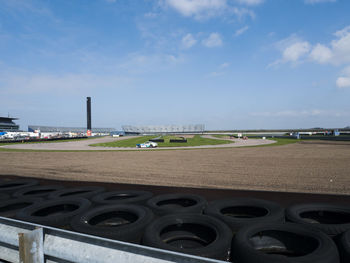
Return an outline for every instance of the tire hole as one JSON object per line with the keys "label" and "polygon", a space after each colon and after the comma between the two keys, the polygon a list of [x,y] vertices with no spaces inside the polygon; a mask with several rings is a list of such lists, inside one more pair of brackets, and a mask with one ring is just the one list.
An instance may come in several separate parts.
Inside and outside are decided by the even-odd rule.
{"label": "tire hole", "polygon": [[83,194],[91,191],[86,190],[83,190],[81,191],[74,191],[65,193],[59,196],[62,196],[60,197],[75,195]]}
{"label": "tire hole", "polygon": [[164,243],[166,243],[174,247],[184,249],[193,249],[198,248],[205,247],[212,243],[217,237],[216,231],[209,227],[203,225],[187,223],[182,224],[172,225],[165,228],[161,231],[160,236]]}
{"label": "tire hole", "polygon": [[194,206],[194,205],[198,203],[195,200],[182,198],[183,199],[174,199],[164,200],[157,202],[157,206],[165,207],[170,208],[174,208],[174,209],[178,208]]}
{"label": "tire hole", "polygon": [[117,227],[123,225],[130,224],[138,220],[138,216],[135,214],[129,212],[119,211],[111,211],[113,212],[103,213],[91,218],[88,222],[88,224],[96,226],[111,227]]}
{"label": "tire hole", "polygon": [[237,206],[233,207],[229,207],[223,208],[220,212],[225,215],[228,216],[236,218],[253,218],[266,216],[268,214],[268,210],[264,209],[264,208],[248,206]]}
{"label": "tire hole", "polygon": [[301,217],[310,223],[331,224],[345,224],[350,223],[350,213],[343,212],[325,211],[307,211],[309,212],[304,212],[300,214],[300,218]]}
{"label": "tire hole", "polygon": [[44,208],[37,211],[32,214],[34,216],[42,217],[58,215],[65,214],[73,211],[79,209],[79,206],[71,204],[60,204],[62,205],[57,205]]}
{"label": "tire hole", "polygon": [[318,247],[319,243],[316,239],[310,237],[299,235],[294,233],[272,230],[260,232],[250,238],[250,242],[254,249],[266,254],[270,254],[283,255],[289,257],[299,257],[304,256],[313,252]]}

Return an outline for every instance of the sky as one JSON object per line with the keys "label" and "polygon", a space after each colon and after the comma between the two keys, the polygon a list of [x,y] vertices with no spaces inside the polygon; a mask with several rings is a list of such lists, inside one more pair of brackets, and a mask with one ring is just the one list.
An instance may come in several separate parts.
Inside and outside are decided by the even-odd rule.
{"label": "sky", "polygon": [[21,129],[27,130],[27,125],[86,127],[86,96],[92,96],[92,126],[121,129],[121,125],[168,125],[205,124],[206,130],[303,128],[322,127],[350,127],[350,1],[346,0],[88,0],[63,1],[59,0],[0,0],[0,116],[18,117]]}

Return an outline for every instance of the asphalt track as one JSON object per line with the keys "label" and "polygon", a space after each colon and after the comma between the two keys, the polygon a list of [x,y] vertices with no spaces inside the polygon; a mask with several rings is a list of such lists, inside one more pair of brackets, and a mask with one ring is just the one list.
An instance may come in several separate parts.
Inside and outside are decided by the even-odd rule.
{"label": "asphalt track", "polygon": [[[66,142],[42,143],[33,143],[17,144],[1,146],[2,148],[15,149],[38,150],[52,150],[75,151],[73,150],[81,151],[96,151],[107,150],[105,151],[127,150],[146,151],[151,149],[144,148],[142,149],[134,147],[111,147],[89,146],[92,144],[112,142],[112,141],[129,139],[135,137],[128,136],[118,138],[106,137],[93,139],[72,141]],[[152,150],[163,150],[186,149],[192,149],[215,148],[232,148],[250,146],[254,146],[271,144],[276,142],[272,140],[252,139],[245,140],[241,139],[225,139],[233,142],[228,144],[210,145],[193,146],[175,147],[168,147],[152,148]],[[213,139],[221,139],[210,135],[206,135],[202,137]]]}

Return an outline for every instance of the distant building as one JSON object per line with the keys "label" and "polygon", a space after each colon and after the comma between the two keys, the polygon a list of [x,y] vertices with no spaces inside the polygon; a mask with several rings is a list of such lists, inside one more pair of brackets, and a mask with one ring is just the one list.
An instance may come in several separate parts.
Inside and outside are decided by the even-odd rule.
{"label": "distant building", "polygon": [[[28,127],[28,131],[31,132],[39,131],[42,132],[51,132],[70,133],[68,132],[75,133],[86,133],[86,127],[61,127],[49,126],[33,125],[29,125]],[[110,133],[115,131],[115,129],[113,128],[92,128],[92,133]]]}
{"label": "distant building", "polygon": [[126,125],[122,126],[122,128],[126,135],[129,134],[166,134],[173,133],[171,134],[178,133],[203,133],[204,131],[204,125],[202,124],[197,124],[195,125],[170,125],[148,126],[134,126]]}
{"label": "distant building", "polygon": [[18,126],[15,122],[14,124],[14,120],[18,120],[18,118],[2,117],[0,117],[0,131],[19,131],[19,124]]}

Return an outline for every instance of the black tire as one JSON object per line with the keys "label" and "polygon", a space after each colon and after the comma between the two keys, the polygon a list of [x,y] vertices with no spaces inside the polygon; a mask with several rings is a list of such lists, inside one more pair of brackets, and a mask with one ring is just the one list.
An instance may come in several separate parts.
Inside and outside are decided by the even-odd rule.
{"label": "black tire", "polygon": [[128,204],[143,204],[154,195],[150,192],[146,191],[122,190],[119,190],[121,191],[112,191],[99,194],[93,197],[92,200],[94,203],[102,205]]}
{"label": "black tire", "polygon": [[350,261],[350,230],[349,230],[344,233],[338,238],[337,239],[337,243],[341,261],[339,262],[344,263],[349,263]]}
{"label": "black tire", "polygon": [[289,221],[300,224],[306,225],[315,229],[317,229],[331,236],[335,236],[344,232],[350,229],[350,206],[345,205],[341,205],[321,203],[312,203],[308,204],[299,204],[291,206],[286,209],[286,217]]}
{"label": "black tire", "polygon": [[232,233],[226,224],[215,218],[206,215],[194,214],[175,214],[163,216],[157,219],[146,228],[142,243],[145,245],[168,250],[200,256],[223,260],[227,260],[228,258],[232,237]]}
{"label": "black tire", "polygon": [[10,195],[9,195],[5,193],[0,193],[0,199],[1,201],[6,200],[10,198]]}
{"label": "black tire", "polygon": [[237,232],[241,227],[252,224],[267,222],[272,222],[281,223],[285,221],[285,215],[284,208],[277,204],[276,203],[259,199],[249,198],[233,198],[231,199],[219,200],[210,202],[204,211],[204,215],[205,214],[215,217],[223,221],[230,227],[233,232]]}
{"label": "black tire", "polygon": [[17,212],[24,208],[28,207],[34,204],[42,201],[42,199],[40,198],[29,198],[25,197],[27,198],[16,198],[8,200],[2,201],[0,203],[0,216],[4,217],[15,218]]}
{"label": "black tire", "polygon": [[53,193],[64,188],[63,186],[59,185],[41,185],[43,186],[39,186],[27,187],[27,188],[16,191],[13,195],[13,197],[21,198],[24,197],[44,197],[42,198],[48,197],[48,195]]}
{"label": "black tire", "polygon": [[161,216],[163,215],[177,213],[202,213],[207,203],[207,201],[202,197],[198,195],[188,194],[166,194],[162,195],[159,195],[152,198],[147,201],[147,206],[151,208],[154,213]]}
{"label": "black tire", "polygon": [[82,198],[62,198],[55,200],[49,200],[40,202],[28,207],[21,210],[16,214],[16,217],[21,220],[35,223],[45,225],[56,227],[64,227],[69,225],[71,219],[75,216],[84,212],[91,207],[91,203],[89,200]]}
{"label": "black tire", "polygon": [[153,220],[154,216],[152,212],[146,207],[128,204],[126,205],[112,205],[97,207],[81,215],[74,217],[71,222],[71,228],[76,231],[92,235],[95,235],[112,239],[129,242],[139,243],[143,234],[145,227]]}
{"label": "black tire", "polygon": [[39,184],[37,180],[27,179],[17,179],[19,180],[2,181],[0,184],[0,192],[3,193],[10,193],[12,194],[13,192],[23,188],[34,186]]}
{"label": "black tire", "polygon": [[101,187],[87,186],[88,187],[70,188],[64,189],[52,192],[48,197],[49,199],[53,199],[69,197],[79,197],[89,199],[94,196],[105,191],[105,188]]}
{"label": "black tire", "polygon": [[316,231],[297,224],[289,223],[284,224],[261,224],[251,225],[243,228],[238,231],[232,242],[231,255],[232,262],[239,263],[317,263],[339,263],[339,255],[335,244],[332,239],[322,232]]}

